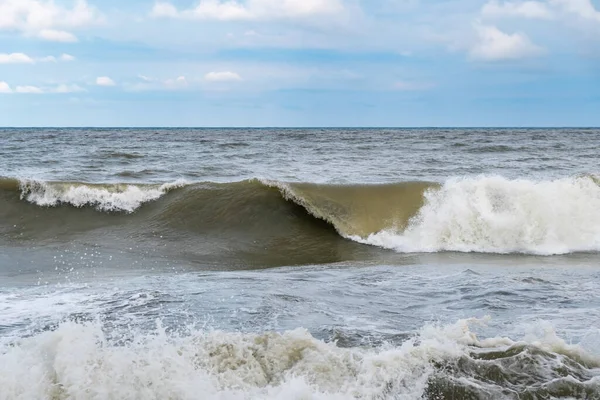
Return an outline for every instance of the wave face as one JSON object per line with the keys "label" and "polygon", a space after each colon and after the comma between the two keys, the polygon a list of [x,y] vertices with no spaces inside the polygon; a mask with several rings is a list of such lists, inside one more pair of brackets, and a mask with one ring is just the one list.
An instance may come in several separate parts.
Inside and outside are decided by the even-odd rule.
{"label": "wave face", "polygon": [[[555,254],[600,250],[600,187],[594,175],[546,181],[510,180],[496,175],[468,178],[451,178],[441,185],[427,182],[406,182],[376,185],[327,185],[253,180],[230,183],[188,183],[181,181],[160,185],[94,184],[5,179],[0,181],[3,224],[0,233],[19,233],[21,237],[34,237],[45,232],[50,236],[91,230],[101,227],[118,225],[135,232],[160,232],[177,240],[198,242],[196,235],[206,238],[220,238],[222,247],[248,246],[267,250],[309,253],[313,251],[329,253],[331,260],[345,259],[339,253],[365,252],[344,239],[406,253],[453,251],[465,252]],[[42,206],[32,211],[32,205]]]}
{"label": "wave face", "polygon": [[418,182],[407,182],[384,185],[337,185],[297,184],[264,181],[264,183],[279,189],[284,198],[302,206],[312,215],[328,222],[343,236],[358,236],[363,237],[390,227],[403,229],[411,218],[423,206],[423,195],[426,190],[435,187],[434,183]]}
{"label": "wave face", "polygon": [[276,333],[193,332],[182,335],[168,334],[160,325],[154,333],[128,332],[129,340],[121,341],[109,338],[99,323],[64,322],[58,329],[22,339],[0,349],[0,399],[102,399],[106,398],[197,399],[199,394],[208,399],[437,399],[596,398],[600,384],[595,368],[600,367],[600,360],[577,346],[567,344],[550,331],[543,337],[520,342],[501,337],[480,340],[468,327],[478,320],[462,320],[450,326],[424,326],[416,336],[400,345],[383,348],[345,348],[316,339],[305,329]]}

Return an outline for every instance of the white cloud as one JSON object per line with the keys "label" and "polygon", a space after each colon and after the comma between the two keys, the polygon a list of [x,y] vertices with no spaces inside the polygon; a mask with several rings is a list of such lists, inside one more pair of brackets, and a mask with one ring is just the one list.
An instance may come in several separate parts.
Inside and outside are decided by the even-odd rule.
{"label": "white cloud", "polygon": [[188,82],[185,76],[180,76],[175,79],[167,79],[164,83],[165,86],[170,89],[179,89],[184,88],[188,86]]}
{"label": "white cloud", "polygon": [[196,7],[180,11],[172,3],[161,1],[156,2],[151,12],[152,16],[159,17],[198,19],[210,19],[226,21],[239,20],[260,20],[279,19],[302,18],[320,15],[333,15],[344,10],[341,0],[248,0],[244,2],[236,0],[201,0]]}
{"label": "white cloud", "polygon": [[179,12],[175,6],[170,3],[164,2],[156,2],[150,14],[155,17],[165,17],[176,18],[179,16]]}
{"label": "white cloud", "polygon": [[52,41],[69,43],[73,43],[78,41],[77,37],[71,33],[65,31],[49,29],[45,29],[38,32],[38,37],[44,40],[48,41]]}
{"label": "white cloud", "polygon": [[588,19],[600,22],[600,11],[597,10],[591,0],[548,0],[550,4],[556,7],[562,8],[564,12],[570,13],[580,17],[584,19]]}
{"label": "white cloud", "polygon": [[9,83],[3,82],[5,81],[0,81],[0,93],[4,93],[4,94],[8,93],[12,93],[12,90],[8,84]]}
{"label": "white cloud", "polygon": [[594,6],[591,0],[531,0],[521,1],[515,0],[509,1],[491,0],[482,7],[481,12],[482,16],[487,17],[516,17],[546,19],[564,18],[570,16],[576,16],[583,19],[593,20],[600,22],[600,13]]}
{"label": "white cloud", "polygon": [[87,91],[83,88],[75,84],[70,84],[72,85],[66,84],[62,84],[51,90],[52,92],[57,93],[63,94],[66,93],[71,93],[83,92]]}
{"label": "white cloud", "polygon": [[18,64],[22,63],[31,64],[35,63],[34,59],[23,53],[9,53],[11,54],[0,53],[0,64]]}
{"label": "white cloud", "polygon": [[115,86],[116,84],[110,77],[102,76],[104,77],[100,77],[96,78],[96,85],[101,86]]}
{"label": "white cloud", "polygon": [[0,64],[32,64],[40,62],[50,62],[55,63],[59,61],[71,61],[76,59],[70,55],[64,54],[58,58],[54,56],[47,56],[38,58],[34,58],[26,54],[22,53],[12,53],[8,54],[4,53],[0,53]]}
{"label": "white cloud", "polygon": [[137,76],[138,82],[124,82],[124,89],[134,91],[163,90],[200,90],[203,88],[208,88],[209,85],[217,83],[237,82],[243,80],[241,76],[237,73],[229,71],[221,71],[217,72],[210,72],[206,74],[201,78],[199,77],[179,76],[175,78],[155,78],[142,75]]}
{"label": "white cloud", "polygon": [[35,86],[17,86],[15,90],[16,93],[29,94],[41,94],[45,92],[39,87]]}
{"label": "white cloud", "polygon": [[74,56],[64,53],[60,56],[60,60],[66,62],[75,61],[76,58]]}
{"label": "white cloud", "polygon": [[50,93],[63,94],[70,93],[85,92],[85,89],[76,84],[61,84],[55,87],[43,87],[28,85],[16,86],[13,91],[10,86],[7,82],[0,81],[0,93],[8,93],[31,94],[43,94]]}
{"label": "white cloud", "polygon": [[242,81],[242,77],[238,74],[234,72],[228,71],[222,71],[220,72],[210,72],[205,75],[205,80],[211,82],[229,82]]}
{"label": "white cloud", "polygon": [[39,59],[40,62],[52,62],[56,63],[58,61],[56,57],[52,56],[47,56]]}
{"label": "white cloud", "polygon": [[193,79],[189,79],[185,76],[180,76],[176,78],[170,78],[166,79],[162,78],[154,78],[139,74],[137,77],[140,81],[136,82],[128,82],[124,83],[125,90],[134,91],[172,90],[181,90],[186,89],[193,85]]}
{"label": "white cloud", "polygon": [[525,1],[521,2],[515,1],[511,1],[501,2],[497,0],[492,0],[484,5],[481,11],[482,15],[486,17],[496,17],[511,16],[538,19],[552,19],[554,15],[548,4],[540,1]]}
{"label": "white cloud", "polygon": [[532,43],[526,35],[521,33],[506,34],[494,26],[484,26],[480,25],[475,27],[479,41],[470,49],[470,56],[474,59],[488,61],[513,60],[536,56],[540,55],[544,50]]}
{"label": "white cloud", "polygon": [[98,23],[102,20],[100,13],[93,7],[89,6],[86,0],[72,0],[72,7],[65,7],[52,0],[0,0],[0,30],[16,31],[28,36],[36,36],[46,40],[61,41],[75,41],[76,37],[71,33],[62,29],[80,28]]}

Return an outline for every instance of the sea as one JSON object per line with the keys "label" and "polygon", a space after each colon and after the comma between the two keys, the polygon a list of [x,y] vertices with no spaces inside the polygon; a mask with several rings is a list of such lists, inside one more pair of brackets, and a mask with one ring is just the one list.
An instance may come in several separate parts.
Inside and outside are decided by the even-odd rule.
{"label": "sea", "polygon": [[0,399],[50,400],[308,399],[600,399],[600,129],[238,129],[4,128],[0,130]]}

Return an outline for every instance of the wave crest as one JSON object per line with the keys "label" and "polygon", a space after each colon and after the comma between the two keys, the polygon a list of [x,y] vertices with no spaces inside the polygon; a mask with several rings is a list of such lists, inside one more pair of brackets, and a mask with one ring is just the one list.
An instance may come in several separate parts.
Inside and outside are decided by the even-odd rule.
{"label": "wave crest", "polygon": [[37,205],[46,207],[67,204],[78,208],[86,206],[93,207],[100,211],[118,211],[133,212],[143,204],[160,198],[171,190],[185,186],[188,182],[181,180],[160,185],[106,184],[106,185],[62,182],[48,182],[33,180],[20,180],[21,198]]}

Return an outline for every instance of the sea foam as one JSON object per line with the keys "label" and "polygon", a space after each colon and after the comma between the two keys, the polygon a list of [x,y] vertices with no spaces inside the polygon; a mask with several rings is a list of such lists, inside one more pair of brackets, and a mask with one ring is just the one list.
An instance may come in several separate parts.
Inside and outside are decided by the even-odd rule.
{"label": "sea foam", "polygon": [[[520,345],[510,339],[501,337],[480,340],[469,329],[470,324],[483,322],[475,319],[466,319],[450,325],[427,325],[413,338],[396,347],[370,348],[340,348],[334,343],[326,343],[313,337],[308,331],[301,329],[279,333],[194,332],[184,336],[169,335],[159,323],[153,333],[130,333],[133,338],[119,344],[108,338],[100,323],[65,322],[54,331],[44,332],[0,348],[0,399],[184,399],[280,399],[421,399],[438,364],[466,357],[475,349],[504,351],[511,346]],[[550,331],[545,336],[535,339],[533,346],[541,350],[564,354],[587,363],[591,367],[600,366],[600,360],[588,355],[578,346],[568,345]],[[593,388],[600,383],[594,378],[582,385]],[[554,366],[561,360],[550,357]],[[482,383],[474,381],[468,384],[476,387]]]}
{"label": "sea foam", "polygon": [[187,181],[181,180],[160,185],[108,184],[104,185],[60,182],[48,182],[33,180],[20,180],[21,198],[40,206],[56,206],[60,204],[67,204],[77,207],[91,206],[100,211],[123,211],[131,213],[145,203],[159,199],[169,191],[186,185]]}

